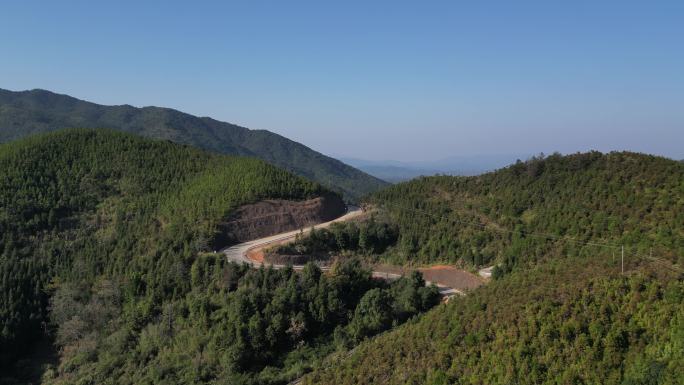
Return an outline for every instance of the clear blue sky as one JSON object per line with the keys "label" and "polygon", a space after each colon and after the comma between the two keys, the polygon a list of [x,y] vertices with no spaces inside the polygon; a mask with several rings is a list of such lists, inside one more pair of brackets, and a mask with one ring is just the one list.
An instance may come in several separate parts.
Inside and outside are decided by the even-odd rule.
{"label": "clear blue sky", "polygon": [[0,5],[0,87],[15,90],[42,88],[105,104],[160,105],[243,125],[274,131],[329,154],[375,159],[433,159],[455,155],[627,149],[684,158],[684,1],[552,1],[274,1],[214,2],[192,1],[21,1],[3,1]]}

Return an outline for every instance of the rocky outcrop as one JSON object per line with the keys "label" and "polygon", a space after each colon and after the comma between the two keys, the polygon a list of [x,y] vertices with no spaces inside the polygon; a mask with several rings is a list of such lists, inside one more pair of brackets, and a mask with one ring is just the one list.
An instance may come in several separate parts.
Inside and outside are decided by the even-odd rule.
{"label": "rocky outcrop", "polygon": [[332,220],[346,213],[346,206],[342,199],[336,194],[329,194],[324,196],[304,201],[272,200],[267,200],[243,206],[239,208],[228,218],[218,225],[214,243],[214,249],[219,249],[227,245],[259,238],[284,232],[305,228],[323,222]]}

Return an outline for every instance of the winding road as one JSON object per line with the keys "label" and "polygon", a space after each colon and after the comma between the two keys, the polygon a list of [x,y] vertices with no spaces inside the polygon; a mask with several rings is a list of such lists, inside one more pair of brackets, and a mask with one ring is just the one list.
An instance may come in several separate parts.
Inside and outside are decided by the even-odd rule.
{"label": "winding road", "polygon": [[[310,232],[311,227],[301,230],[296,230],[266,237],[238,244],[226,248],[220,251],[225,254],[228,260],[240,263],[246,263],[258,267],[265,263],[248,258],[247,253],[251,250],[258,248],[262,248],[272,244],[278,243],[290,240],[294,240],[295,237],[302,232],[305,234]],[[316,229],[320,229],[328,227],[334,223],[347,221],[361,216],[364,212],[360,209],[356,209],[348,212],[342,216],[331,221],[312,226]],[[274,268],[281,268],[286,267],[283,265],[273,265]],[[293,266],[296,268],[301,268],[304,266]]]}
{"label": "winding road", "polygon": [[[294,240],[296,236],[302,232],[299,230],[295,230],[234,245],[221,250],[225,255],[228,260],[238,263],[246,263],[254,267],[260,267],[261,265],[270,266],[277,268],[284,268],[285,265],[270,264],[249,257],[249,252],[254,250],[263,248],[276,243],[281,243]],[[313,226],[316,229],[321,229],[329,226],[334,223],[348,221],[362,216],[365,213],[360,209],[355,209],[348,212],[344,215],[333,220]],[[441,295],[448,297],[456,294],[461,295],[465,295],[464,291],[447,286],[438,282],[425,281],[427,285],[434,284],[438,287]],[[399,278],[403,275],[394,272],[382,270],[380,267],[372,271],[372,276],[390,280]],[[294,270],[302,269],[304,265],[293,265]],[[311,228],[303,229],[304,234],[309,232]],[[327,270],[329,267],[322,267],[322,270]]]}

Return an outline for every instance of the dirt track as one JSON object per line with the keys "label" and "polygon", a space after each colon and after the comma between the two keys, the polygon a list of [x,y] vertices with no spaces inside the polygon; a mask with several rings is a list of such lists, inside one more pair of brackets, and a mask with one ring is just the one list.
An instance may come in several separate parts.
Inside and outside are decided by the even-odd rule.
{"label": "dirt track", "polygon": [[421,272],[426,281],[438,283],[438,284],[453,288],[459,291],[464,292],[475,289],[487,281],[467,271],[459,269],[455,267],[446,265],[438,265],[413,269],[400,266],[381,264],[374,266],[373,270],[387,272],[400,275],[405,275],[409,273],[413,270],[417,270]]}
{"label": "dirt track", "polygon": [[[483,279],[469,272],[450,266],[441,265],[424,268],[419,268],[428,284],[433,283],[438,286],[443,295],[464,294],[484,283]],[[291,242],[301,232],[297,230],[262,238],[242,243],[224,249],[220,252],[225,254],[227,259],[239,263],[246,263],[256,267],[263,265],[271,266],[282,269],[285,265],[272,265],[264,261],[262,250],[273,245]],[[411,271],[398,266],[384,265],[373,266],[373,276],[385,279],[396,279]],[[337,219],[314,226],[317,229],[325,228],[336,222],[346,221],[361,217],[364,213],[361,209],[351,211]],[[300,269],[304,266],[294,265],[294,269]],[[310,228],[302,230],[305,233],[309,232]]]}

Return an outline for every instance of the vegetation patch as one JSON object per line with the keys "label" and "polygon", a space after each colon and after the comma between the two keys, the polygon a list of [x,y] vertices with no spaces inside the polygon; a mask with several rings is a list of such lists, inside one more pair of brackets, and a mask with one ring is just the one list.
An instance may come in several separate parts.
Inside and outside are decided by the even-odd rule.
{"label": "vegetation patch", "polygon": [[546,384],[569,383],[634,384],[682,384],[681,369],[684,364],[684,282],[681,275],[664,272],[651,265],[642,265],[625,276],[616,273],[612,265],[598,258],[568,258],[549,262],[529,270],[519,270],[474,291],[465,297],[455,297],[446,305],[435,308],[415,322],[411,322],[362,344],[348,357],[332,357],[320,369],[305,377],[302,384],[349,384],[368,383],[397,384]]}
{"label": "vegetation patch", "polygon": [[[539,157],[478,177],[431,177],[400,184],[373,195],[371,201],[381,212],[378,218],[397,229],[397,241],[376,257],[397,263],[427,264],[442,261],[468,266],[495,265],[492,282],[431,311],[417,320],[361,344],[350,357],[333,356],[328,363],[304,379],[305,384],[355,384],[360,383],[417,384],[682,384],[681,368],[684,363],[684,233],[684,167],[678,162],[639,153],[592,153],[564,156]],[[622,272],[621,245],[625,245],[624,274]]]}

